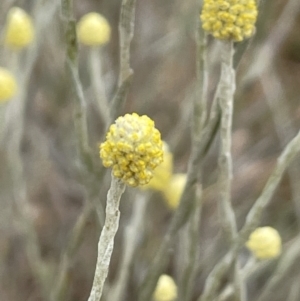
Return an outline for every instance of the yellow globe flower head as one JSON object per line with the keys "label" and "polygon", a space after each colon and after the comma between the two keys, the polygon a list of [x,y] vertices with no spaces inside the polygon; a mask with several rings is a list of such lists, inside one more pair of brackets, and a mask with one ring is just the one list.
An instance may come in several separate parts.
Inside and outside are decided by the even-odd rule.
{"label": "yellow globe flower head", "polygon": [[163,193],[165,197],[167,205],[168,205],[170,209],[176,209],[178,205],[185,186],[187,178],[186,174],[174,174],[170,179],[169,183],[164,188]]}
{"label": "yellow globe flower head", "polygon": [[100,46],[105,44],[110,40],[111,29],[109,24],[107,20],[101,15],[95,12],[91,12],[83,16],[78,23],[77,28],[77,33],[79,41],[83,44],[89,46]]}
{"label": "yellow globe flower head", "polygon": [[0,102],[2,102],[2,103],[7,101],[16,94],[17,89],[17,85],[16,81],[14,77],[9,71],[5,69],[0,67]]}
{"label": "yellow globe flower head", "polygon": [[27,46],[33,41],[34,37],[34,28],[31,17],[22,9],[18,7],[12,7],[9,11],[7,17],[4,37],[5,37],[4,43],[11,48],[20,49]]}
{"label": "yellow globe flower head", "polygon": [[202,11],[200,17],[202,21],[202,28],[214,36],[215,38],[225,40],[241,41],[252,36],[255,30],[255,23],[258,15],[256,1],[254,0],[204,0]]}
{"label": "yellow globe flower head", "polygon": [[153,177],[147,185],[143,186],[143,188],[148,189],[155,189],[153,190],[163,191],[168,184],[172,174],[173,164],[173,156],[171,152],[169,151],[169,147],[167,143],[163,142],[163,162],[155,169],[153,173]]}
{"label": "yellow globe flower head", "polygon": [[177,297],[177,287],[172,277],[164,274],[162,275],[161,275],[156,286],[156,288],[153,295],[155,301],[172,301],[176,299]]}
{"label": "yellow globe flower head", "polygon": [[153,171],[163,160],[163,145],[160,133],[154,126],[154,121],[145,115],[141,116],[135,113],[132,113],[118,118],[110,127],[106,137],[106,141],[100,145],[100,156],[105,167],[112,167],[112,172],[115,177],[120,179],[127,184],[134,187],[147,184],[153,176]]}
{"label": "yellow globe flower head", "polygon": [[274,228],[270,227],[261,227],[252,232],[246,244],[247,248],[251,250],[254,256],[259,259],[271,259],[276,257],[280,255],[281,251],[282,244],[281,242],[281,238],[278,232]]}

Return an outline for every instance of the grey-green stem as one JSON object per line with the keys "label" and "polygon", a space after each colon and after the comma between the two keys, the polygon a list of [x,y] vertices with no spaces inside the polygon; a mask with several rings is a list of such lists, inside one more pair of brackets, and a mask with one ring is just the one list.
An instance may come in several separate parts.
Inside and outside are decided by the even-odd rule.
{"label": "grey-green stem", "polygon": [[87,301],[99,301],[102,295],[104,284],[108,274],[109,266],[113,250],[114,242],[114,238],[118,229],[119,225],[119,220],[120,214],[119,207],[120,199],[122,195],[125,190],[125,184],[118,179],[112,176],[111,185],[107,195],[106,214],[105,223],[103,228],[101,232],[98,244],[98,250],[96,268],[92,287],[90,295]]}

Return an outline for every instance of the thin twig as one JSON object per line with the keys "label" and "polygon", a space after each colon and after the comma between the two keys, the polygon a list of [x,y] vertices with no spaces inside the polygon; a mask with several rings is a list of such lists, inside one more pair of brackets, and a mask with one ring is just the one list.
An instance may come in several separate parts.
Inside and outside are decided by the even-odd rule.
{"label": "thin twig", "polygon": [[103,77],[102,76],[102,67],[100,53],[101,53],[99,48],[97,47],[90,47],[88,56],[89,64],[89,69],[91,73],[91,79],[92,85],[94,92],[94,96],[96,99],[97,104],[99,112],[103,120],[106,125],[109,125],[110,121],[109,114],[108,101],[106,95]]}
{"label": "thin twig", "polygon": [[122,195],[125,190],[125,184],[121,180],[117,179],[112,176],[111,186],[108,192],[107,198],[106,213],[105,223],[100,236],[98,244],[98,251],[96,267],[93,283],[90,295],[87,301],[100,301],[103,289],[104,283],[108,274],[109,265],[113,249],[114,242],[114,238],[118,228],[119,224],[119,219],[120,215],[119,206],[120,199]]}
{"label": "thin twig", "polygon": [[179,287],[179,293],[178,300],[185,301],[190,301],[192,297],[193,290],[196,276],[198,270],[197,267],[197,263],[199,259],[199,230],[201,217],[202,205],[202,199],[203,201],[202,192],[202,188],[198,186],[195,202],[195,210],[185,228],[183,229],[184,233],[183,238],[186,238],[186,243],[184,248],[187,252],[186,253],[186,263],[183,267],[181,275],[181,279]]}
{"label": "thin twig", "polygon": [[233,55],[234,53],[232,41],[223,41],[221,72],[219,96],[218,96],[222,113],[221,122],[221,149],[219,159],[219,178],[221,199],[219,203],[220,205],[220,216],[222,227],[230,243],[237,236],[237,229],[235,215],[231,203],[232,164],[231,148],[232,144],[232,128],[233,106],[233,100],[235,88],[235,73],[233,67]]}

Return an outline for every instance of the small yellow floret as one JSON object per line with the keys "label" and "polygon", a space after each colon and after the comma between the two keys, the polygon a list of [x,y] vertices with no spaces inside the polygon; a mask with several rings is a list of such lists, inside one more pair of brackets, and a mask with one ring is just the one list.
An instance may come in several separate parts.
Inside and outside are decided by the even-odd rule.
{"label": "small yellow floret", "polygon": [[178,205],[184,188],[187,180],[186,174],[175,174],[171,176],[170,180],[166,186],[164,188],[163,193],[165,197],[167,205],[168,205],[170,209],[176,209]]}
{"label": "small yellow floret", "polygon": [[161,275],[159,279],[153,296],[155,301],[172,301],[176,299],[177,297],[177,287],[172,277],[169,276],[164,274],[165,275]]}
{"label": "small yellow floret", "polygon": [[246,244],[247,248],[251,250],[255,257],[259,259],[271,259],[276,257],[280,255],[281,251],[281,238],[278,232],[274,228],[270,227],[261,227],[252,232]]}
{"label": "small yellow floret", "polygon": [[202,26],[204,30],[212,34],[216,38],[226,40],[241,41],[252,36],[255,30],[255,24],[258,14],[255,0],[204,0],[202,11],[200,17],[202,21]]}
{"label": "small yellow floret", "polygon": [[143,186],[144,189],[152,189],[160,191],[163,191],[168,184],[172,174],[173,164],[173,156],[169,149],[168,145],[164,142],[163,143],[163,162],[155,169],[153,173],[153,177],[147,185]]}
{"label": "small yellow floret", "polygon": [[6,25],[5,30],[5,39],[4,41],[6,45],[10,47],[19,49],[27,46],[33,41],[34,37],[34,28],[31,17],[22,9],[17,7],[14,7],[9,10],[7,17]]}
{"label": "small yellow floret", "polygon": [[154,122],[148,117],[144,115],[143,116],[133,113],[118,118],[110,127],[106,137],[106,141],[100,145],[100,156],[105,167],[112,167],[113,173],[114,176],[121,179],[127,184],[134,187],[147,184],[153,176],[153,171],[163,160],[163,145],[160,133],[154,126]]}
{"label": "small yellow floret", "polygon": [[17,86],[16,81],[14,77],[9,71],[5,69],[0,67],[0,102],[5,102],[15,95],[17,90]]}
{"label": "small yellow floret", "polygon": [[78,23],[77,28],[77,33],[79,41],[83,44],[90,46],[99,46],[107,43],[110,39],[111,29],[109,24],[105,18],[101,15],[95,12],[91,12],[83,16]]}

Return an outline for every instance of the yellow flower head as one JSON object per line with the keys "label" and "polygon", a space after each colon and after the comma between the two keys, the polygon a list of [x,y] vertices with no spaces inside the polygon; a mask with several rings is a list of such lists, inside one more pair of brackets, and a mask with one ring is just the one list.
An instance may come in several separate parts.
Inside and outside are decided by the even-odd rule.
{"label": "yellow flower head", "polygon": [[14,77],[9,71],[5,69],[0,67],[0,102],[5,102],[15,95],[17,90],[17,86],[16,81]]}
{"label": "yellow flower head", "polygon": [[212,34],[215,38],[227,40],[240,41],[250,37],[254,33],[257,16],[257,6],[255,0],[204,0],[202,11],[200,17],[202,21],[202,26],[204,30]]}
{"label": "yellow flower head", "polygon": [[155,301],[172,301],[176,299],[177,297],[177,287],[172,277],[164,274],[162,275],[161,275],[159,279],[153,296]]}
{"label": "yellow flower head", "polygon": [[163,145],[160,133],[154,126],[154,122],[148,117],[144,115],[143,116],[133,113],[118,118],[110,127],[106,137],[106,141],[100,145],[100,156],[105,167],[112,167],[114,176],[121,179],[127,184],[134,187],[140,185],[148,184],[153,176],[153,171],[163,160]]}
{"label": "yellow flower head", "polygon": [[168,184],[172,174],[173,164],[173,158],[172,154],[169,150],[169,149],[168,145],[164,142],[163,143],[163,162],[155,169],[153,173],[153,177],[147,185],[143,186],[143,188],[148,189],[152,189],[160,191],[163,191]]}
{"label": "yellow flower head", "polygon": [[107,43],[110,39],[111,29],[109,24],[107,20],[101,15],[95,12],[91,12],[83,16],[78,23],[77,28],[77,33],[79,41],[83,44],[90,46],[99,46]]}
{"label": "yellow flower head", "polygon": [[167,204],[170,209],[176,209],[179,203],[180,199],[181,196],[186,183],[186,178],[187,180],[186,174],[173,174],[167,186],[166,184],[163,191]]}
{"label": "yellow flower head", "polygon": [[278,232],[274,228],[270,227],[261,227],[252,232],[246,244],[247,248],[251,250],[255,257],[259,259],[269,259],[277,257],[281,252],[281,238]]}
{"label": "yellow flower head", "polygon": [[34,28],[31,17],[22,9],[18,7],[14,7],[9,10],[7,17],[5,32],[5,39],[4,41],[7,46],[18,49],[25,47],[33,41],[34,37]]}

